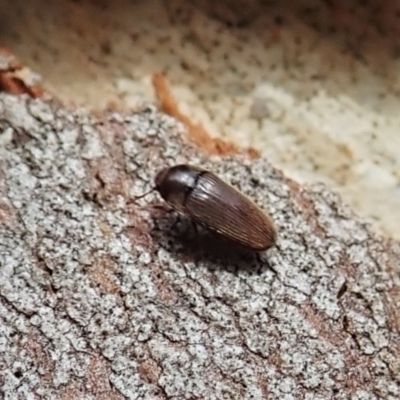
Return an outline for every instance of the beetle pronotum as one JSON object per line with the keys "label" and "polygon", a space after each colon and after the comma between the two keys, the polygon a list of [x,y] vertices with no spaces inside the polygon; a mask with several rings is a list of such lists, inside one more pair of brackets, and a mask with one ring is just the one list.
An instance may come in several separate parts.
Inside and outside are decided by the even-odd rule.
{"label": "beetle pronotum", "polygon": [[[245,247],[258,251],[265,250],[275,244],[277,237],[276,229],[270,217],[266,214],[251,200],[239,191],[210,172],[191,165],[178,165],[164,169],[158,173],[155,179],[155,188],[169,205],[177,211],[188,215],[196,222]],[[145,196],[149,192],[137,197],[138,198]]]}

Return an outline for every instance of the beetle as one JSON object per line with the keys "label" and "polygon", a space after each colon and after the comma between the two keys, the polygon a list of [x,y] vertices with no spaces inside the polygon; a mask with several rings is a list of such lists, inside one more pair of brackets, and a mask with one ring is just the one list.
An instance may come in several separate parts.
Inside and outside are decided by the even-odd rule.
{"label": "beetle", "polygon": [[[181,164],[161,170],[156,176],[154,190],[158,191],[162,198],[175,210],[190,217],[196,222],[242,246],[257,251],[263,251],[273,246],[277,239],[277,231],[271,218],[265,213],[250,199],[232,186],[228,184],[211,172],[191,165]],[[138,198],[145,196],[149,192],[137,197]]]}

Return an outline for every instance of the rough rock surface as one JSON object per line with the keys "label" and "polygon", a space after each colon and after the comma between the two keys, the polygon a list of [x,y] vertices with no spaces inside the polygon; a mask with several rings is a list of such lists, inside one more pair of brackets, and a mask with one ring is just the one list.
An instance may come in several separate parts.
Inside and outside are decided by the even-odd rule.
{"label": "rough rock surface", "polygon": [[[349,210],[338,197],[322,186],[301,187],[272,167],[266,159],[251,160],[242,156],[210,158],[182,140],[183,126],[147,105],[128,115],[111,113],[92,115],[82,110],[66,109],[54,102],[0,93],[0,389],[2,399],[300,399],[398,399],[400,395],[400,245],[379,236]],[[235,248],[201,229],[198,233],[186,218],[169,211],[155,193],[130,205],[130,198],[150,188],[158,169],[181,162],[196,163],[215,172],[256,200],[273,217],[280,232],[277,248],[255,255]]]}

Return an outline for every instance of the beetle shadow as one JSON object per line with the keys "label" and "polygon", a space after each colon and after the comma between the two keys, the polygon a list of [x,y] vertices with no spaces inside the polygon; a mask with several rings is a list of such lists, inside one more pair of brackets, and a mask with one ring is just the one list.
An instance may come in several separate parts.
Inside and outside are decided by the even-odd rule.
{"label": "beetle shadow", "polygon": [[172,211],[153,216],[154,228],[151,233],[152,239],[169,252],[179,256],[184,261],[190,261],[205,264],[208,268],[213,270],[220,269],[231,271],[236,271],[240,270],[252,273],[256,273],[268,266],[264,256],[263,258],[260,252],[253,251],[227,239],[216,233],[208,229],[197,224],[187,216],[181,215]]}

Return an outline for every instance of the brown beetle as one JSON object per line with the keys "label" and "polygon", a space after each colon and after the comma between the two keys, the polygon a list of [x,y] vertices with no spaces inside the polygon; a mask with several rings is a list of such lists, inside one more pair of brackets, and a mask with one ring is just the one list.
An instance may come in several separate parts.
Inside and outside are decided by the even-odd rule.
{"label": "brown beetle", "polygon": [[210,172],[190,165],[179,165],[164,169],[156,175],[155,188],[167,203],[171,205],[177,211],[188,215],[195,221],[231,240],[253,250],[262,251],[274,245],[277,237],[276,229],[271,219],[252,201],[240,192]]}

